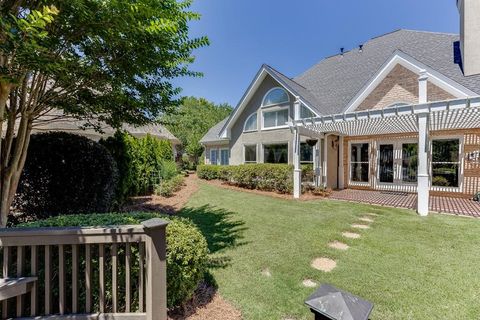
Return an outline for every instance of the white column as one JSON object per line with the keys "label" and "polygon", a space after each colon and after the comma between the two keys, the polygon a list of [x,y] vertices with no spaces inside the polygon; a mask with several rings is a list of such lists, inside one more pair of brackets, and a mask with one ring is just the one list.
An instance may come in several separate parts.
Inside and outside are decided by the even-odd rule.
{"label": "white column", "polygon": [[322,169],[321,162],[321,155],[320,151],[321,139],[318,139],[317,143],[314,147],[314,171],[315,175],[314,182],[315,187],[319,187],[321,182]]}
{"label": "white column", "polygon": [[294,198],[300,198],[301,192],[301,176],[302,172],[300,164],[300,134],[299,134],[297,129],[295,129],[293,143],[293,151],[294,171],[293,175],[294,189]]}
{"label": "white column", "polygon": [[338,162],[339,160],[338,167],[338,189],[344,189],[344,158],[344,138],[343,136],[339,136],[339,146],[338,144],[339,152],[339,157]]}
{"label": "white column", "polygon": [[418,135],[418,161],[417,184],[418,203],[417,204],[417,213],[422,216],[427,216],[429,212],[429,185],[428,162],[429,145],[428,144],[428,123],[429,113],[424,113],[417,116],[418,120],[418,126],[419,130]]}
{"label": "white column", "polygon": [[294,103],[294,120],[300,120],[301,117],[300,112],[301,114],[301,103],[299,99],[297,98]]}
{"label": "white column", "polygon": [[325,134],[324,136],[323,155],[323,170],[322,183],[325,188],[327,185],[327,176],[328,174],[327,169],[328,156],[327,152],[328,144],[328,134]]}
{"label": "white column", "polygon": [[424,70],[423,69],[420,73],[419,80],[418,78],[419,84],[419,103],[423,104],[428,102],[428,94],[427,90],[428,86],[428,75],[426,71]]}

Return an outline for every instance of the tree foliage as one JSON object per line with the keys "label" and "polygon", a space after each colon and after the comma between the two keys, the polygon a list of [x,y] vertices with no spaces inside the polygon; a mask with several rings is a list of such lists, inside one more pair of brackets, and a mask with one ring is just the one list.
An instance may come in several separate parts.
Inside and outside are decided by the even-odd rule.
{"label": "tree foliage", "polygon": [[114,136],[100,142],[108,149],[115,160],[119,169],[120,174],[117,195],[117,200],[120,204],[130,196],[142,195],[153,191],[154,186],[164,179],[168,179],[177,174],[177,170],[176,165],[173,160],[173,149],[169,140],[162,140],[148,135],[142,138],[137,138],[126,132],[118,131]]}
{"label": "tree foliage", "polygon": [[61,214],[72,214],[96,212],[106,212],[111,209],[114,201],[118,178],[118,172],[116,163],[106,148],[98,143],[82,136],[63,132],[52,132],[32,135],[29,151],[24,169],[22,173],[17,194],[14,202],[16,209],[23,213],[22,219],[40,219]]}
{"label": "tree foliage", "polygon": [[199,141],[207,133],[210,128],[225,118],[231,113],[232,109],[228,104],[221,104],[217,105],[203,98],[188,97],[184,99],[182,103],[174,113],[168,114],[162,117],[162,121],[166,126],[176,137],[180,139],[186,153],[195,159],[202,155],[203,149]]}
{"label": "tree foliage", "polygon": [[179,102],[177,96],[181,91],[171,83],[176,77],[201,75],[188,68],[194,59],[192,54],[194,50],[208,44],[207,37],[189,38],[189,22],[200,18],[198,14],[189,10],[192,1],[162,0],[38,0],[0,0],[0,136],[6,137],[0,147],[0,224],[4,226],[25,160],[32,126],[37,118],[52,109],[62,109],[66,113],[89,121],[89,125],[96,127],[103,122],[118,128],[123,123],[144,124],[152,121],[163,113],[172,111]]}

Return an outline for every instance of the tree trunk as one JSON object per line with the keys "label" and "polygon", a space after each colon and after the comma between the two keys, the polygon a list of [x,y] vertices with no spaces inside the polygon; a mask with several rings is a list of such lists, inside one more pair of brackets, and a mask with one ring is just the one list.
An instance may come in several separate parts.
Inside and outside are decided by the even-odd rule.
{"label": "tree trunk", "polygon": [[11,148],[11,153],[2,158],[6,159],[5,163],[2,163],[2,174],[0,186],[0,226],[5,227],[7,222],[11,207],[25,162],[31,133],[32,119],[28,113],[23,113],[20,122],[13,148]]}

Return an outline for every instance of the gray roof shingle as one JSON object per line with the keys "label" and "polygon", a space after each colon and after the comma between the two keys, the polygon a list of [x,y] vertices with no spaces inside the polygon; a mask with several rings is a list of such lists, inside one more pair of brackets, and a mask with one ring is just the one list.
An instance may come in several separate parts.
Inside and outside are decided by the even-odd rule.
{"label": "gray roof shingle", "polygon": [[[346,107],[396,52],[401,51],[470,90],[480,95],[480,75],[465,77],[461,68],[461,61],[459,49],[459,35],[452,34],[405,30],[398,30],[372,39],[363,45],[362,51],[356,49],[324,59],[300,75],[294,78],[290,78],[268,65],[262,66],[278,80],[283,85],[299,96],[320,115],[326,115],[342,113]],[[229,118],[226,118],[212,128],[202,139],[201,143],[221,141],[219,135]]]}
{"label": "gray roof shingle", "polygon": [[348,104],[379,70],[395,52],[399,50],[473,91],[480,94],[480,75],[465,77],[459,63],[459,53],[456,49],[459,39],[458,35],[451,34],[404,30],[400,30],[372,39],[364,44],[362,52],[357,49],[347,52],[342,55],[333,56],[325,59],[295,78],[293,80],[310,91],[316,98],[318,111],[324,114],[341,113]]}
{"label": "gray roof shingle", "polygon": [[219,134],[229,118],[230,117],[227,117],[215,125],[204,135],[200,141],[200,143],[206,143],[219,142],[228,141],[228,139],[223,139],[219,137]]}

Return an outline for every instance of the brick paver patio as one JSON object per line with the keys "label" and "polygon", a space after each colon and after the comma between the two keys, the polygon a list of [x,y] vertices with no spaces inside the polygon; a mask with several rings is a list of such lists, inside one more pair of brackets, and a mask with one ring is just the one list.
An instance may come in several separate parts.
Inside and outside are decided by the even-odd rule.
{"label": "brick paver patio", "polygon": [[[417,201],[417,195],[415,194],[402,192],[380,191],[371,191],[346,189],[344,190],[334,191],[330,197],[332,199],[356,202],[360,202],[377,205],[402,208],[415,209]],[[480,217],[480,203],[469,199],[434,196],[430,196],[430,210],[433,212],[445,213],[459,215],[475,217]]]}

